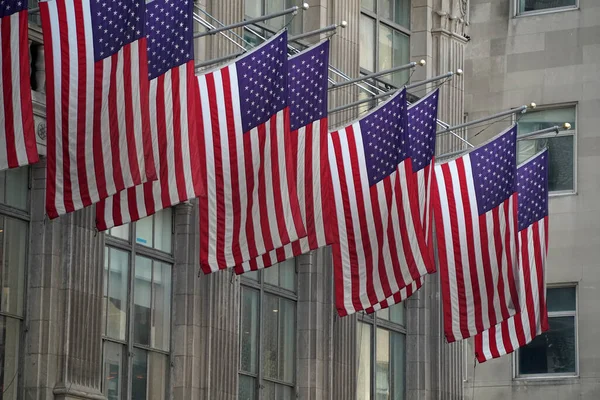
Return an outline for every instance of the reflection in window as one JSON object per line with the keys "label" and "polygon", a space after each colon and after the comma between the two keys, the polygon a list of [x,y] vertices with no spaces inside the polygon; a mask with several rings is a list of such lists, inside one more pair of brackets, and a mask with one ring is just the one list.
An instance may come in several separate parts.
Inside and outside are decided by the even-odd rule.
{"label": "reflection in window", "polygon": [[549,156],[549,190],[556,192],[569,192],[575,190],[575,157],[574,150],[576,127],[576,110],[575,106],[560,108],[550,108],[529,112],[521,116],[518,122],[518,130],[520,135],[555,126],[561,126],[566,122],[571,123],[571,129],[567,131],[562,131],[557,135],[553,133],[535,139],[518,141],[518,162],[521,163],[545,148],[548,148]]}
{"label": "reflection in window", "polygon": [[28,210],[29,182],[29,167],[22,167],[0,171],[0,203],[22,210]]}
{"label": "reflection in window", "polygon": [[536,338],[527,345],[518,350],[518,369],[520,375],[538,375],[542,374],[575,375],[577,371],[576,302],[576,291],[575,287],[547,288],[547,301],[549,330]]}
{"label": "reflection in window", "polygon": [[541,11],[545,11],[554,9],[567,8],[572,8],[577,6],[577,0],[519,0],[519,13]]}

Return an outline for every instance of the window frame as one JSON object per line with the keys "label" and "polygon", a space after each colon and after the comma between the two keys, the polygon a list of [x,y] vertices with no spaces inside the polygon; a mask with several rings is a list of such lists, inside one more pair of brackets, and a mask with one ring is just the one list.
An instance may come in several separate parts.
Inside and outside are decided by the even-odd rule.
{"label": "window frame", "polygon": [[[114,249],[127,253],[128,260],[127,283],[126,329],[127,334],[125,340],[116,339],[105,335],[106,320],[102,321],[102,373],[101,392],[105,394],[104,358],[105,343],[108,342],[120,345],[124,352],[122,356],[127,358],[122,360],[122,369],[120,379],[122,379],[121,390],[121,399],[131,400],[134,353],[134,348],[146,352],[147,356],[147,368],[149,361],[149,352],[157,353],[167,357],[167,366],[164,398],[168,400],[171,383],[171,368],[173,344],[172,327],[174,306],[173,301],[173,290],[174,286],[173,273],[175,262],[173,253],[174,239],[174,210],[171,208],[171,252],[169,253],[141,244],[134,240],[137,227],[135,222],[129,224],[128,239],[121,238],[109,235],[107,231],[104,236],[105,240],[104,249]],[[171,265],[171,295],[170,304],[169,347],[168,351],[145,345],[136,344],[134,337],[134,325],[133,318],[135,311],[134,289],[135,285],[135,262],[136,256]],[[153,218],[153,240],[155,235],[154,228],[154,215],[145,218]],[[105,262],[104,257],[105,252],[103,251],[103,263]],[[103,308],[105,304],[103,300]]]}
{"label": "window frame", "polygon": [[[258,341],[256,350],[257,354],[257,373],[253,374],[247,371],[242,370],[241,365],[242,343],[240,335],[238,342],[238,349],[240,356],[240,360],[238,366],[238,376],[242,375],[253,378],[256,383],[254,390],[255,398],[260,400],[262,392],[259,392],[265,388],[263,381],[266,381],[291,388],[295,395],[297,392],[297,387],[298,383],[297,378],[298,365],[297,361],[298,339],[298,266],[297,259],[293,258],[295,276],[294,291],[265,282],[264,275],[266,269],[255,271],[257,279],[253,279],[242,274],[240,281],[240,293],[245,287],[251,290],[258,291]],[[294,361],[293,372],[294,382],[291,384],[287,382],[271,378],[265,378],[263,370],[264,363],[263,354],[264,322],[265,294],[273,295],[294,302],[295,306],[295,334]],[[277,264],[267,268],[278,268]],[[241,330],[241,311],[240,314],[240,334]],[[239,381],[238,388],[236,393],[239,393]],[[242,306],[240,299],[240,311]]]}
{"label": "window frame", "polygon": [[[540,135],[528,140],[532,140],[550,138],[564,137],[573,136],[573,189],[567,190],[548,190],[549,197],[559,197],[577,195],[578,193],[578,130],[579,122],[578,115],[579,111],[577,102],[568,102],[566,103],[560,103],[545,105],[537,105],[535,111],[536,112],[546,111],[556,109],[575,108],[575,129],[565,130],[561,130],[557,133],[552,132]],[[513,115],[513,123],[518,124],[518,117]],[[519,140],[519,135],[517,135],[517,140]]]}
{"label": "window frame", "polygon": [[[18,335],[18,346],[16,375],[13,379],[13,385],[16,385],[16,398],[20,399],[23,394],[24,365],[25,345],[26,321],[28,317],[28,308],[27,297],[29,281],[30,267],[30,243],[32,228],[31,211],[32,201],[31,197],[32,183],[32,167],[28,165],[17,168],[27,168],[27,191],[26,208],[24,209],[2,203],[0,203],[0,217],[9,218],[23,222],[26,226],[25,237],[26,235],[26,243],[24,261],[23,293],[21,294],[23,302],[23,307],[21,315],[5,312],[0,310],[0,318],[17,320],[19,324]],[[11,170],[5,170],[0,172],[1,174]]]}
{"label": "window frame", "polygon": [[513,0],[513,4],[514,10],[513,16],[516,18],[549,14],[563,12],[578,10],[580,9],[580,0],[575,0],[576,4],[573,6],[564,6],[532,11],[519,12],[520,8],[520,3],[525,0]]}
{"label": "window frame", "polygon": [[577,282],[564,282],[566,283],[547,284],[546,291],[546,297],[549,289],[560,288],[573,288],[575,291],[575,311],[562,311],[548,312],[548,319],[555,317],[574,316],[575,354],[575,372],[571,373],[552,373],[530,374],[520,374],[519,369],[519,358],[520,350],[518,349],[515,351],[512,358],[513,362],[513,379],[518,381],[535,380],[533,381],[548,380],[555,380],[575,378],[579,378],[580,374],[579,363],[580,358],[579,354],[579,288]]}
{"label": "window frame", "polygon": [[[380,23],[390,29],[398,31],[402,34],[407,36],[409,41],[409,62],[410,60],[410,42],[412,35],[412,8],[412,0],[408,0],[411,2],[409,9],[411,14],[408,16],[409,28],[401,25],[392,20],[383,17],[379,12],[379,0],[375,0],[375,11],[372,11],[360,6],[360,13],[359,17],[363,15],[374,20],[375,22],[375,30],[374,34],[375,40],[373,51],[374,51],[374,62],[375,70],[373,71],[368,70],[359,66],[361,75],[367,75],[373,73],[379,72],[380,51]],[[374,80],[373,84],[377,85],[379,83],[389,88],[399,88],[399,86],[392,81],[388,75],[384,77],[379,77]],[[394,1],[393,5],[395,10],[396,4]]]}
{"label": "window frame", "polygon": [[[404,301],[391,306],[403,306],[405,325],[397,323],[385,318],[377,316],[377,312],[371,314],[367,314],[363,312],[357,313],[357,328],[359,322],[369,326],[371,334],[371,344],[369,364],[370,380],[370,391],[371,399],[376,399],[376,389],[377,371],[376,367],[377,359],[377,329],[381,328],[387,331],[403,335],[405,340],[404,355],[405,359],[404,374],[403,378],[404,382],[404,391],[403,398],[407,399],[407,377],[406,373],[407,369],[406,346],[407,335],[406,320],[406,307]],[[358,377],[358,369],[360,365],[360,361],[357,356],[356,369],[356,374]],[[359,389],[356,386],[355,390]]]}

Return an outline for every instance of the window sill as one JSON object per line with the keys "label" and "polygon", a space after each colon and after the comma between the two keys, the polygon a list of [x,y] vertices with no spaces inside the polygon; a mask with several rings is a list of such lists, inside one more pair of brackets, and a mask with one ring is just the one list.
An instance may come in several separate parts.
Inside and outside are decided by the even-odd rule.
{"label": "window sill", "polygon": [[539,375],[537,376],[523,376],[514,378],[515,383],[529,386],[534,385],[570,385],[579,383],[580,379],[578,375],[558,375],[554,376],[550,375]]}
{"label": "window sill", "polygon": [[549,192],[549,197],[552,198],[557,197],[576,196],[577,194],[578,193],[574,190],[570,191],[563,191]]}
{"label": "window sill", "polygon": [[514,16],[514,18],[521,18],[533,16],[537,16],[557,13],[573,11],[578,11],[581,9],[577,6],[572,6],[574,7],[568,7],[552,9],[536,11],[530,11],[521,13]]}

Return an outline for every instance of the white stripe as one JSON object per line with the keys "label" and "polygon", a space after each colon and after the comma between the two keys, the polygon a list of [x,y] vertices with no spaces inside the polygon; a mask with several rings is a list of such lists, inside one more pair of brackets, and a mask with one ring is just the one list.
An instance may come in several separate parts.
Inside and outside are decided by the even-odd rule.
{"label": "white stripe", "polygon": [[[79,63],[83,62],[83,57],[85,57],[85,69],[86,79],[85,100],[86,104],[85,109],[85,126],[86,132],[93,132],[94,108],[94,92],[95,76],[94,67],[95,63],[94,54],[92,25],[90,3],[85,1],[81,3],[83,14],[83,24],[86,47],[85,55],[79,54]],[[85,154],[85,160],[89,193],[92,203],[99,202],[98,184],[96,177],[94,155],[93,138],[86,135]]]}
{"label": "white stripe", "polygon": [[335,214],[337,222],[339,234],[339,244],[332,244],[340,249],[341,265],[346,267],[342,268],[343,292],[343,305],[348,314],[354,313],[355,311],[352,301],[352,283],[350,267],[350,261],[348,249],[349,245],[348,241],[343,204],[343,199],[340,178],[340,173],[337,166],[337,157],[333,143],[332,135],[341,136],[343,135],[342,131],[335,132],[328,136],[328,158],[331,171],[333,186],[333,193],[335,209]]}
{"label": "white stripe", "polygon": [[[518,264],[517,239],[519,234],[518,231],[518,227],[517,216],[513,210],[517,210],[518,204],[517,195],[511,195],[509,203],[509,215],[507,216],[509,223],[510,234],[509,247],[508,251],[509,251],[511,256],[512,262],[512,273],[513,279],[517,279],[519,269]],[[509,303],[518,302],[518,298],[514,299],[510,295],[511,302]],[[515,311],[511,312],[514,316]],[[517,291],[517,297],[518,295],[518,289]],[[510,288],[509,291],[510,294]],[[514,303],[513,306],[514,309]]]}
{"label": "white stripe", "polygon": [[[250,130],[250,131],[243,134],[250,135],[250,139],[252,168],[254,187],[250,197],[251,204],[252,228],[254,232],[254,237],[257,254],[262,254],[266,252],[265,247],[264,240],[260,226],[260,221],[261,215],[258,198],[259,180],[259,166],[254,155],[259,154],[260,150],[259,136],[257,127]],[[244,221],[243,227],[245,227],[247,221]]]}
{"label": "white stripe", "polygon": [[[279,222],[284,222],[284,228],[288,235],[290,241],[298,240],[298,235],[294,221],[292,207],[292,202],[287,200],[290,192],[287,174],[288,153],[285,149],[289,149],[290,143],[290,132],[285,133],[289,128],[289,122],[286,130],[285,125],[285,111],[282,110],[277,113],[276,122],[277,133],[275,137],[278,151],[278,163],[276,167],[279,169],[280,190],[282,202],[281,206],[285,220]],[[282,246],[283,240],[277,231],[276,236],[278,244],[275,248]],[[272,214],[269,219],[278,220]]]}
{"label": "white stripe", "polygon": [[489,259],[486,260],[491,270],[491,279],[493,283],[493,292],[490,298],[492,303],[488,305],[488,310],[490,307],[493,314],[494,314],[497,322],[502,320],[502,317],[500,304],[501,304],[498,287],[499,279],[499,270],[502,266],[497,264],[494,228],[495,226],[492,212],[490,209],[484,216],[486,221],[486,225],[488,241],[487,242],[489,255]]}
{"label": "white stripe", "polygon": [[[78,68],[79,64],[79,57],[86,57],[79,54],[78,39],[76,29],[77,24],[74,9],[67,6],[66,11],[67,25],[74,28],[68,30],[69,63],[68,98],[69,111],[68,115],[68,154],[63,154],[63,157],[68,158],[70,163],[68,173],[70,178],[73,206],[76,211],[84,206],[81,197],[81,188],[79,185],[79,174],[84,174],[84,181],[89,181],[86,176],[86,171],[80,171],[77,164],[79,135],[78,128],[78,121],[85,118],[85,115],[78,115],[78,102],[79,72]],[[88,135],[85,133],[83,147],[87,146],[86,139]]]}
{"label": "white stripe", "polygon": [[171,69],[164,74],[163,86],[164,102],[161,106],[164,111],[164,126],[165,132],[162,132],[166,138],[166,162],[165,166],[167,170],[167,193],[169,200],[169,204],[176,204],[178,201],[177,182],[175,170],[175,137],[174,114],[175,110],[174,110],[173,87],[173,74]]}
{"label": "white stripe", "polygon": [[[466,303],[467,320],[466,321],[470,336],[476,332],[475,317],[476,312],[474,300],[475,290],[471,281],[471,268],[477,268],[476,274],[484,274],[480,269],[480,265],[474,266],[470,265],[468,254],[469,250],[465,215],[471,211],[463,209],[464,203],[461,190],[462,184],[462,180],[458,170],[456,161],[448,164],[452,180],[456,211],[457,215],[457,229],[461,250],[462,273],[464,282],[464,288]],[[475,188],[472,179],[472,172],[467,159],[470,157],[463,157],[465,172],[467,190],[469,194],[475,194]],[[470,195],[470,201],[472,202],[476,200]],[[460,325],[460,315],[455,315],[458,319]],[[462,289],[458,288],[459,292]]]}
{"label": "white stripe", "polygon": [[[265,129],[265,143],[263,156],[264,176],[266,200],[267,212],[267,218],[269,230],[273,245],[277,247],[281,245],[281,243],[278,232],[276,218],[272,218],[269,214],[269,210],[275,211],[274,190],[277,190],[272,183],[274,183],[272,173],[274,168],[277,168],[277,164],[278,160],[272,160],[271,155],[271,145],[277,145],[277,143],[272,143],[272,138],[271,134],[272,124],[271,120],[264,123]],[[253,156],[257,165],[261,162],[259,152],[253,153]],[[254,221],[257,227],[260,221],[255,219]]]}
{"label": "white stripe", "polygon": [[[6,120],[6,114],[4,97],[4,93],[2,85],[2,81],[0,79],[0,147],[0,169],[4,169],[8,168],[8,162],[7,147],[5,126]],[[0,42],[4,42],[7,38],[2,38],[1,31],[2,33],[2,24],[10,23],[12,22],[0,17]],[[0,72],[2,72],[3,65],[4,61],[0,51]]]}
{"label": "white stripe", "polygon": [[[190,127],[188,111],[189,105],[193,100],[188,94],[188,64],[185,64],[178,68],[180,85],[179,102],[181,106],[180,114],[181,136],[181,146],[183,167],[184,181],[187,200],[196,197],[194,190],[192,171],[190,148]],[[196,134],[194,131],[192,134]]]}
{"label": "white stripe", "polygon": [[49,13],[51,38],[53,45],[53,54],[51,55],[53,62],[54,75],[55,109],[55,130],[56,134],[55,143],[56,144],[55,153],[56,160],[55,167],[56,171],[55,178],[55,204],[56,210],[59,215],[66,213],[64,201],[64,186],[63,167],[62,144],[63,140],[62,121],[62,103],[61,99],[62,87],[62,63],[61,54],[60,45],[60,29],[69,29],[69,27],[64,25],[59,24],[56,2],[47,2]]}
{"label": "white stripe", "polygon": [[[508,255],[509,250],[506,246],[505,236],[511,235],[510,226],[507,222],[510,218],[510,211],[507,215],[504,208],[504,202],[498,207],[499,213],[499,222],[502,241],[501,242],[501,263],[500,270],[504,284],[504,298],[510,314],[510,307],[514,308],[509,287],[509,276],[508,272],[509,268],[508,258],[509,254]],[[508,203],[510,209],[512,201],[509,198]],[[501,301],[500,293],[498,293],[499,301]],[[499,320],[505,319],[503,317]]]}
{"label": "white stripe", "polygon": [[431,225],[430,221],[432,217],[431,202],[432,183],[433,179],[434,164],[433,160],[428,170],[427,185],[427,189],[423,223],[424,225],[425,236],[428,246],[433,246],[433,243],[429,243]]}
{"label": "white stripe", "polygon": [[452,324],[451,329],[456,340],[460,340],[462,336],[460,329],[460,325],[456,325],[456,318],[460,312],[457,287],[456,274],[456,266],[454,256],[453,233],[453,225],[449,210],[449,201],[445,184],[442,166],[436,166],[435,170],[441,208],[443,227],[446,249],[446,255],[448,267],[449,293],[450,304],[452,320]]}
{"label": "white stripe", "polygon": [[198,79],[200,92],[203,121],[204,126],[205,154],[199,155],[205,158],[205,166],[207,177],[207,185],[206,189],[207,193],[206,199],[208,215],[204,216],[208,222],[208,233],[209,237],[207,241],[208,245],[207,253],[209,265],[213,268],[217,265],[216,250],[216,204],[214,200],[216,197],[216,176],[214,155],[213,151],[214,147],[211,134],[212,130],[210,105],[207,85],[206,76],[199,76]]}
{"label": "white stripe", "polygon": [[[327,154],[322,154],[327,149],[321,149],[322,129],[326,129],[326,119],[314,121],[312,125],[313,132],[312,137],[312,175],[306,177],[306,179],[312,181],[313,192],[314,228],[318,247],[324,246],[326,243],[323,214],[322,191],[322,178],[326,171],[321,171],[321,160]],[[301,157],[299,152],[298,159],[303,159],[306,157]],[[303,209],[307,208],[305,203]]]}
{"label": "white stripe", "polygon": [[[118,53],[108,58],[117,57],[116,74],[116,95],[117,103],[116,107],[118,122],[118,140],[120,152],[120,160],[119,160],[125,189],[134,185],[130,166],[129,165],[129,155],[128,151],[129,147],[127,142],[126,113],[126,108],[124,102],[132,101],[133,102],[136,96],[131,97],[131,94],[126,94],[124,84],[125,77],[124,76],[125,65],[124,60],[124,51],[121,49]],[[133,58],[133,49],[137,47],[131,45],[132,60]],[[133,83],[132,88],[134,93],[137,86]],[[136,147],[138,140],[136,136]],[[134,101],[134,111],[136,110]],[[114,193],[108,192],[109,195]],[[132,68],[132,75],[134,68]]]}
{"label": "white stripe", "polygon": [[[139,168],[141,182],[147,182],[147,176],[145,158],[144,139],[148,132],[143,132],[142,127],[142,108],[143,110],[141,91],[141,79],[148,79],[144,76],[140,76],[140,65],[141,61],[140,50],[140,46],[141,40],[135,40],[130,46],[131,68],[131,83],[132,93],[129,93],[130,98],[124,98],[125,101],[132,100],[133,120],[133,134],[135,138],[136,152],[136,161]],[[119,74],[117,81],[120,82],[125,76]],[[132,172],[128,163],[125,170]],[[122,135],[126,137],[126,131],[120,131]],[[120,50],[120,55],[123,55],[124,50]],[[124,57],[119,57],[121,61]],[[168,109],[172,109],[171,105]],[[144,46],[147,44],[144,41]]]}
{"label": "white stripe", "polygon": [[[10,75],[12,79],[12,99],[14,123],[14,137],[16,154],[18,165],[24,165],[28,164],[27,153],[25,143],[25,135],[31,132],[25,132],[23,122],[24,118],[21,107],[21,79],[29,79],[28,75],[22,78],[20,73],[21,69],[21,61],[20,53],[21,49],[20,38],[20,18],[21,12],[18,12],[8,17],[10,25],[10,36],[11,56],[11,68],[12,72]],[[5,128],[1,125],[0,129]]]}
{"label": "white stripe", "polygon": [[296,172],[297,182],[297,192],[302,219],[302,220],[307,228],[307,213],[306,184],[306,180],[311,178],[306,176],[305,164],[306,156],[307,127],[300,127],[297,132],[297,139],[298,145],[297,149],[294,149],[297,160]]}
{"label": "white stripe", "polygon": [[[372,271],[373,283],[378,302],[384,300],[386,296],[383,287],[383,275],[382,277],[379,270],[380,264],[380,257],[383,257],[384,274],[388,282],[394,282],[393,274],[388,267],[391,263],[391,257],[387,235],[390,208],[387,205],[384,185],[383,181],[377,183],[374,187],[377,193],[376,198],[376,204],[365,205],[366,209],[370,212],[374,207],[378,207],[381,216],[380,225],[382,232],[381,243],[376,234],[374,219],[376,213],[372,213],[373,218],[367,218],[368,222],[373,222],[373,226],[369,228],[369,236],[374,244],[372,251],[373,256]],[[371,187],[367,186],[365,196],[371,200],[370,195],[370,191]],[[387,179],[392,180],[395,175],[394,171]],[[361,155],[364,155],[364,150],[360,148]],[[374,306],[370,302],[369,307]]]}
{"label": "white stripe", "polygon": [[110,121],[108,99],[108,94],[110,87],[110,76],[112,69],[111,58],[106,58],[100,62],[102,63],[102,80],[101,85],[102,89],[100,126],[101,134],[102,153],[104,164],[104,171],[106,182],[106,189],[109,194],[117,192],[114,180],[113,157],[111,146]]}
{"label": "white stripe", "polygon": [[[391,183],[391,193],[390,206],[388,207],[384,189],[380,195],[380,209],[385,212],[385,218],[382,222],[383,232],[381,251],[383,256],[383,265],[391,293],[392,294],[400,290],[394,271],[393,259],[404,253],[396,247],[398,254],[392,254],[391,245],[389,234],[390,227],[392,230],[394,239],[398,239],[400,235],[399,230],[399,219],[396,205],[396,196],[395,183],[398,173],[397,169],[387,178]],[[406,282],[408,277],[404,275],[404,268],[401,267],[407,264],[400,261],[400,270]],[[378,302],[384,299],[378,298]],[[389,223],[393,224],[390,226]]]}
{"label": "white stripe", "polygon": [[161,163],[165,161],[160,158],[158,143],[158,131],[157,104],[158,100],[157,93],[159,82],[160,81],[156,78],[149,82],[149,99],[150,123],[149,123],[151,135],[153,157],[154,159],[157,176],[160,181],[161,177],[161,172],[164,167]]}

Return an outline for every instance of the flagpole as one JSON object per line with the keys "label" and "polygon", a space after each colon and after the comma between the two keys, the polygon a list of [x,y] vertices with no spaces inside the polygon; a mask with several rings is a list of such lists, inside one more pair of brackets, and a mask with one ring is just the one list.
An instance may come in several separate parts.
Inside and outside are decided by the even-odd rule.
{"label": "flagpole", "polygon": [[398,71],[415,68],[417,65],[422,66],[426,66],[426,60],[422,60],[418,62],[420,63],[414,62],[389,69],[382,71],[362,76],[363,77],[356,78],[341,82],[337,82],[333,84],[329,87],[329,90],[336,89],[359,82],[366,80],[393,73]]}
{"label": "flagpole", "polygon": [[449,132],[455,130],[467,127],[502,117],[514,114],[521,113],[526,113],[527,109],[529,108],[533,109],[537,107],[535,103],[531,103],[529,106],[523,105],[517,108],[505,111],[485,117],[481,118],[461,124],[447,128],[437,133],[437,135],[441,135]]}
{"label": "flagpole", "polygon": [[301,7],[304,10],[308,10],[309,6],[306,2],[301,6],[303,7],[295,6],[290,8],[282,11],[271,14],[265,15],[260,17],[254,18],[228,25],[218,28],[209,30],[202,32],[198,32],[194,34],[194,39],[199,38],[211,35],[214,35],[218,33],[253,24],[275,18],[291,14],[296,14]]}
{"label": "flagpole", "polygon": [[[384,97],[392,95],[396,93],[402,89],[394,89],[377,95],[338,107],[332,109],[327,112],[330,114],[342,111],[351,108],[376,100],[380,99]],[[455,73],[450,71],[446,73],[423,81],[413,83],[413,84],[406,86],[407,89],[410,89],[447,78],[451,78]],[[456,73],[457,75],[461,75],[463,71],[459,69]]]}

